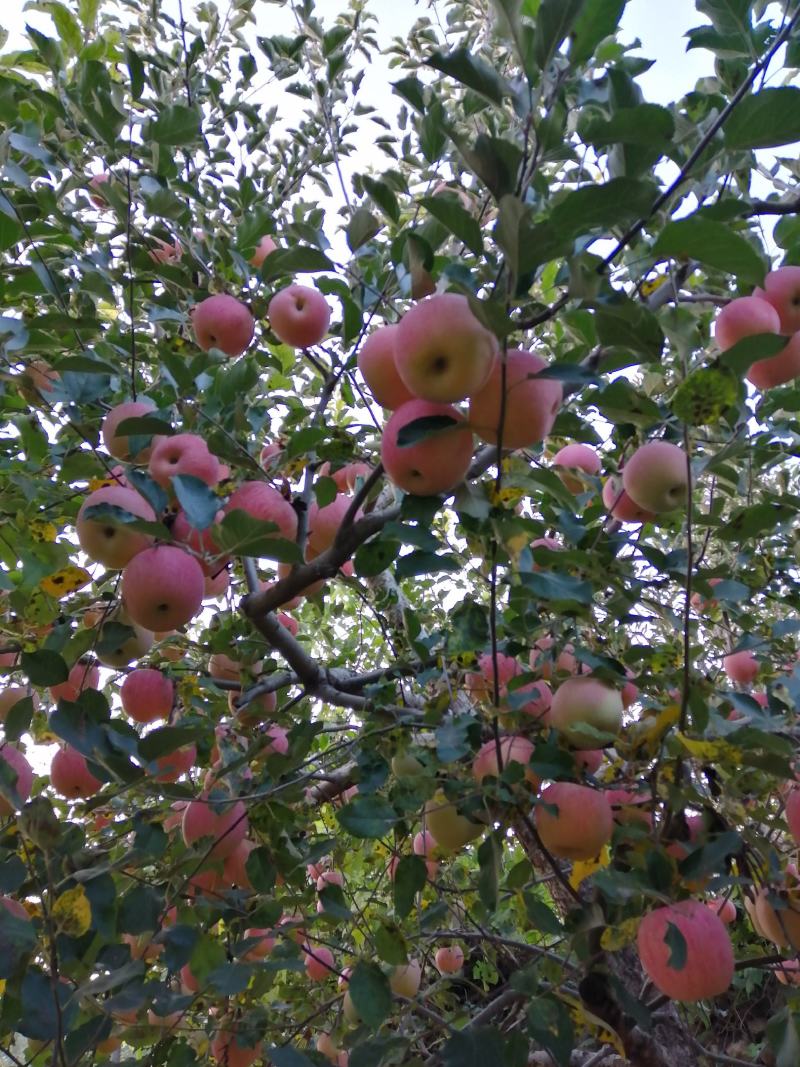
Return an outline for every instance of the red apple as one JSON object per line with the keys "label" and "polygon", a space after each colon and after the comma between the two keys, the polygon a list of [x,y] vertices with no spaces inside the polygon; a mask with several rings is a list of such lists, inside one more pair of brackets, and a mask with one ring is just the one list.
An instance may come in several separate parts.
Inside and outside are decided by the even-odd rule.
{"label": "red apple", "polygon": [[81,692],[88,689],[97,689],[100,681],[99,669],[95,664],[78,661],[70,670],[66,681],[50,687],[49,691],[51,702],[56,703],[61,699],[73,702],[77,700]]}
{"label": "red apple", "polygon": [[87,518],[86,513],[90,507],[105,505],[121,509],[137,518],[149,522],[156,522],[156,515],[149,503],[133,489],[116,486],[106,486],[92,492],[83,501],[76,520],[76,531],[81,548],[89,558],[110,569],[122,569],[137,554],[153,543],[153,536],[129,529],[125,524],[118,525],[102,518]]}
{"label": "red apple", "polygon": [[261,267],[268,255],[275,251],[278,247],[272,237],[268,235],[264,235],[260,239],[251,258],[247,261],[253,266],[257,268]]}
{"label": "red apple", "polygon": [[210,452],[204,438],[194,434],[185,433],[161,438],[155,445],[151,454],[148,469],[153,480],[166,489],[171,489],[171,478],[176,475],[190,475],[204,482],[211,487],[216,486],[223,476],[227,474],[227,468]]}
{"label": "red apple", "polygon": [[247,835],[248,823],[246,807],[242,801],[217,802],[202,795],[189,802],[183,812],[182,823],[182,833],[185,844],[190,847],[197,842],[206,839],[213,839],[214,843],[208,854],[210,858],[223,859],[231,854]]}
{"label": "red apple", "polygon": [[587,490],[586,480],[569,472],[578,471],[590,476],[595,476],[599,475],[601,468],[600,458],[595,450],[589,446],[581,443],[574,443],[565,446],[557,452],[552,461],[554,467],[559,468],[556,472],[567,489],[576,494]]}
{"label": "red apple", "polygon": [[505,363],[505,404],[502,403],[502,361],[498,359],[481,391],[471,394],[469,418],[471,426],[481,439],[490,444],[497,444],[500,439],[498,430],[502,410],[503,418],[502,447],[509,449],[525,448],[543,440],[549,433],[563,401],[563,388],[558,381],[538,377],[540,371],[547,367],[546,361],[532,352],[517,349],[508,351]]}
{"label": "red apple", "polygon": [[[555,856],[575,861],[593,859],[611,839],[613,830],[613,819],[611,806],[605,794],[587,786],[566,782],[559,782],[546,787],[535,810],[534,820],[544,847]],[[547,807],[555,807],[555,813],[550,812]]]}
{"label": "red apple", "polygon": [[241,484],[232,494],[225,508],[226,514],[236,510],[241,510],[261,521],[274,523],[278,527],[274,535],[294,542],[297,531],[297,515],[290,503],[275,489],[264,482],[249,481]]}
{"label": "red apple", "polygon": [[161,544],[144,550],[134,557],[123,570],[121,588],[128,613],[137,624],[153,631],[160,631],[177,628],[189,622],[200,611],[204,594],[204,575],[198,562],[186,552],[172,545]]}
{"label": "red apple", "polygon": [[604,483],[602,494],[603,503],[614,519],[624,523],[642,523],[652,521],[654,514],[638,506],[630,497],[623,487],[622,478],[616,475],[610,475]]}
{"label": "red apple", "polygon": [[379,328],[368,337],[359,350],[357,359],[358,367],[370,391],[378,404],[387,409],[394,410],[410,400],[414,399],[414,395],[405,385],[399,375],[395,361],[395,346],[398,329],[397,325],[388,325]]}
{"label": "red apple", "polygon": [[146,462],[149,457],[152,445],[138,452],[135,457],[131,457],[130,446],[130,436],[117,434],[117,427],[126,419],[146,416],[154,411],[156,407],[155,403],[147,398],[139,401],[130,401],[117,405],[109,410],[103,421],[101,431],[103,442],[108,452],[117,459],[141,463]]}
{"label": "red apple", "polygon": [[452,974],[458,973],[462,969],[464,961],[464,954],[462,949],[457,945],[440,947],[435,954],[434,960],[435,966],[441,975]]}
{"label": "red apple", "polygon": [[215,294],[203,300],[191,310],[192,327],[198,346],[205,351],[215,347],[231,357],[239,356],[248,348],[253,338],[255,325],[253,317],[247,306],[229,294]]}
{"label": "red apple", "polygon": [[[396,486],[413,495],[430,496],[451,491],[463,480],[470,466],[473,450],[473,440],[471,431],[463,416],[453,407],[420,399],[411,401],[399,407],[390,418],[383,432],[381,458],[387,474]],[[449,419],[454,427],[406,446],[398,445],[398,435],[405,426],[420,419],[433,417]]]}
{"label": "red apple", "polygon": [[149,668],[139,668],[127,675],[120,689],[120,697],[123,709],[131,718],[140,723],[149,723],[169,717],[174,701],[174,686],[171,679],[157,670]]}
{"label": "red apple", "polygon": [[[723,922],[709,907],[695,900],[688,899],[656,909],[645,916],[640,925],[637,936],[637,945],[643,969],[658,990],[672,1000],[690,1002],[712,998],[725,992],[732,982],[734,973],[734,956],[731,942]],[[670,941],[671,928],[675,928],[681,935],[685,946],[685,956],[680,967],[675,966]]]}
{"label": "red apple", "polygon": [[[536,790],[541,783],[540,779],[528,766],[535,747],[527,738],[520,736],[505,736],[500,739],[499,746],[503,769],[511,762],[521,763],[525,770],[525,778]],[[481,746],[472,764],[473,773],[479,784],[486,776],[499,777],[501,772],[498,760],[497,743],[492,738]]]}
{"label": "red apple", "polygon": [[773,356],[754,362],[747,371],[746,378],[757,388],[761,390],[778,386],[786,383],[800,376],[800,332],[794,334],[786,346]]}
{"label": "red apple", "polygon": [[33,782],[33,770],[25,757],[17,748],[10,744],[4,742],[0,747],[0,758],[11,770],[16,777],[13,785],[13,789],[20,801],[19,805],[11,801],[10,797],[0,794],[0,816],[8,817],[30,798]]}
{"label": "red apple", "polygon": [[721,351],[727,350],[746,337],[769,333],[780,334],[781,326],[779,314],[768,301],[757,296],[748,296],[732,300],[717,315],[714,326],[714,335],[717,345]]}
{"label": "red apple", "polygon": [[742,650],[730,654],[723,659],[723,667],[730,680],[739,685],[751,685],[757,676],[759,669],[759,662],[750,650]]}
{"label": "red apple", "polygon": [[86,799],[96,794],[102,787],[102,783],[89,771],[86,761],[82,755],[70,746],[66,745],[55,754],[51,762],[50,777],[51,785],[56,792],[69,799]]}
{"label": "red apple", "polygon": [[623,487],[630,498],[640,508],[657,515],[687,506],[687,493],[689,484],[688,461],[686,453],[676,445],[662,440],[648,442],[637,449],[627,462],[622,473]]}
{"label": "red apple", "polygon": [[154,775],[156,781],[167,783],[175,782],[183,775],[188,773],[195,765],[197,758],[197,753],[195,744],[191,744],[160,756],[155,761],[158,773]]}
{"label": "red apple", "polygon": [[271,329],[282,342],[296,348],[309,348],[321,342],[327,332],[330,320],[330,310],[324,296],[317,290],[297,284],[293,284],[273,295],[268,307],[268,316]]}
{"label": "red apple", "polygon": [[335,973],[335,959],[331,950],[323,946],[314,946],[306,945],[304,949],[305,955],[305,968],[307,976],[310,980],[316,982],[323,981]]}

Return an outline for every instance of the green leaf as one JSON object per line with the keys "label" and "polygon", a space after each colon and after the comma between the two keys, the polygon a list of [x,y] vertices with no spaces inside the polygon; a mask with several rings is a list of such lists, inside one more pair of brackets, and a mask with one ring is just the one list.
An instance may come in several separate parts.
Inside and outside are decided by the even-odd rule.
{"label": "green leaf", "polygon": [[680,259],[695,260],[729,274],[735,275],[744,282],[760,285],[767,270],[764,260],[748,241],[723,223],[694,216],[668,223],[661,232],[652,250],[654,256],[658,258],[674,257]]}
{"label": "green leaf", "polygon": [[616,424],[629,423],[645,426],[654,425],[662,421],[661,411],[656,403],[636,390],[631,383],[622,378],[618,378],[595,396],[593,402],[601,413],[608,419]]}
{"label": "green leaf", "polygon": [[418,78],[411,76],[392,83],[392,90],[404,99],[416,110],[422,114],[426,112],[425,95],[425,86]]}
{"label": "green leaf", "polygon": [[596,306],[595,319],[598,340],[602,346],[620,348],[643,356],[647,361],[656,361],[660,358],[664,345],[664,335],[654,314],[644,305],[625,296]]}
{"label": "green leaf", "polygon": [[472,652],[476,649],[484,647],[487,642],[489,634],[489,622],[485,608],[471,600],[467,599],[463,603],[456,605],[450,614],[450,627],[447,640],[448,653],[453,656],[466,652]]}
{"label": "green leaf", "polygon": [[455,195],[441,194],[434,196],[428,196],[420,198],[419,202],[426,210],[469,248],[476,255],[481,255],[483,251],[483,241],[480,227],[477,220],[464,208]]}
{"label": "green leaf", "polygon": [[478,884],[478,890],[481,901],[489,912],[494,912],[497,907],[499,876],[502,860],[502,840],[495,834],[490,834],[483,841],[477,849],[477,856],[479,865]]}
{"label": "green leaf", "polygon": [[800,140],[800,88],[785,86],[763,89],[742,101],[731,114],[724,128],[725,144],[729,149],[755,149],[786,145]]}
{"label": "green leaf", "polygon": [[791,1007],[784,1007],[768,1021],[766,1028],[766,1034],[770,1049],[775,1053],[775,1067],[795,1067],[800,1060],[800,1018],[792,1012]]}
{"label": "green leaf", "polygon": [[539,571],[523,575],[525,585],[533,591],[540,599],[557,602],[569,602],[587,605],[591,603],[593,590],[590,582],[565,574],[550,572]]}
{"label": "green leaf", "polygon": [[346,228],[346,236],[348,246],[353,253],[365,244],[381,230],[382,225],[379,219],[365,207],[360,207],[353,214]]}
{"label": "green leaf", "polygon": [[405,939],[399,929],[393,924],[382,922],[373,931],[377,953],[380,959],[384,962],[391,965],[407,964],[408,956]]}
{"label": "green leaf", "polygon": [[416,895],[424,889],[427,881],[427,870],[425,862],[419,855],[405,855],[400,858],[395,870],[393,886],[394,904],[395,910],[399,917],[403,918],[409,914],[413,906]]}
{"label": "green leaf", "polygon": [[796,518],[796,510],[792,507],[775,503],[763,503],[736,509],[723,525],[717,529],[717,537],[726,541],[750,540],[764,533],[773,531],[783,522]]}
{"label": "green leaf", "polygon": [[147,137],[158,144],[173,147],[190,145],[199,139],[201,130],[201,113],[197,108],[179,104],[163,106],[156,119],[149,122]]}
{"label": "green leaf", "polygon": [[380,838],[391,831],[397,823],[398,817],[393,807],[383,798],[376,796],[357,796],[336,814],[341,827],[354,837],[366,839]]}
{"label": "green leaf", "polygon": [[274,1065],[274,1067],[316,1067],[315,1063],[309,1057],[299,1050],[288,1045],[282,1046],[272,1046],[267,1051],[267,1057],[266,1061]]}
{"label": "green leaf", "polygon": [[220,500],[216,493],[202,480],[190,475],[174,475],[171,480],[178,502],[183,510],[190,526],[201,532],[207,529],[214,523],[217,513],[220,509]]}
{"label": "green leaf", "polygon": [[497,104],[502,103],[503,97],[509,93],[509,87],[494,68],[478,57],[472,54],[465,48],[458,48],[448,53],[434,52],[427,60],[427,64]]}
{"label": "green leaf", "polygon": [[746,337],[721,353],[719,359],[722,364],[738,375],[743,375],[754,362],[774,356],[788,345],[790,338],[774,334],[758,334]]}
{"label": "green leaf", "polygon": [[235,555],[261,557],[289,563],[302,563],[302,555],[296,544],[281,537],[276,524],[257,519],[241,509],[236,509],[226,514],[222,522],[215,528],[214,539],[222,551]]}
{"label": "green leaf", "polygon": [[141,739],[138,746],[141,756],[148,762],[175,751],[194,742],[197,738],[197,728],[188,726],[164,726],[153,730]]}
{"label": "green leaf", "polygon": [[667,966],[672,969],[680,971],[685,967],[687,958],[687,947],[685,938],[679,928],[673,922],[668,922],[664,938],[664,942],[668,947],[670,954],[667,962]]}
{"label": "green leaf", "polygon": [[140,436],[149,438],[156,435],[173,436],[177,431],[167,422],[153,415],[143,415],[124,419],[117,427],[116,432],[118,436]]}
{"label": "green leaf", "polygon": [[448,554],[441,554],[425,551],[415,551],[401,557],[398,561],[395,569],[397,578],[401,580],[409,577],[445,571],[454,573],[461,569],[461,563],[456,556]]}
{"label": "green leaf", "polygon": [[3,724],[4,737],[6,741],[18,741],[29,728],[33,718],[34,706],[32,696],[27,696],[16,702],[7,714]]}
{"label": "green leaf", "polygon": [[374,539],[357,549],[354,559],[354,568],[357,576],[367,578],[376,576],[386,570],[398,556],[401,546],[396,540]]}
{"label": "green leaf", "polygon": [[578,133],[582,140],[590,145],[603,146],[618,143],[649,146],[664,149],[668,146],[674,134],[674,120],[671,112],[659,105],[648,103],[643,103],[636,106],[619,108],[607,119],[596,113],[584,112],[578,124]]}
{"label": "green leaf", "polygon": [[318,248],[311,245],[297,245],[291,248],[279,248],[272,252],[265,260],[261,268],[261,277],[266,281],[285,275],[303,273],[334,272],[336,268],[330,259]]}
{"label": "green leaf", "polygon": [[620,176],[602,184],[585,185],[572,192],[556,203],[550,215],[550,224],[556,228],[576,236],[588,233],[595,229],[609,230],[646,215],[657,197],[658,189],[651,183]]}
{"label": "green leaf", "polygon": [[276,882],[277,874],[274,863],[268,849],[262,846],[252,850],[248,855],[245,866],[247,874],[256,893],[270,893],[274,888]]}
{"label": "green leaf", "polygon": [[354,969],[349,981],[348,990],[357,1012],[366,1025],[372,1029],[377,1029],[391,1012],[392,997],[387,977],[376,964],[360,961]]}
{"label": "green leaf", "polygon": [[62,1034],[68,1033],[72,1026],[78,1013],[79,1005],[71,987],[68,983],[53,982],[50,976],[41,971],[38,967],[29,966],[22,981],[20,996],[21,1006],[21,1016],[17,1022],[16,1029],[25,1036],[35,1040],[50,1041]]}
{"label": "green leaf", "polygon": [[679,863],[679,869],[682,875],[689,879],[693,879],[717,873],[721,873],[720,868],[726,858],[740,850],[743,844],[741,836],[737,832],[729,831],[717,835],[701,847],[693,849],[688,856]]}
{"label": "green leaf", "polygon": [[23,652],[20,659],[21,667],[30,681],[32,685],[43,687],[56,685],[67,680],[69,673],[67,665],[58,653],[46,649],[42,649],[34,652]]}
{"label": "green leaf", "polygon": [[534,43],[534,58],[542,72],[547,68],[571,29],[582,9],[585,0],[542,0],[536,19],[536,33]]}
{"label": "green leaf", "polygon": [[549,1053],[559,1067],[569,1067],[575,1040],[574,1026],[567,1005],[553,996],[543,996],[530,1001],[527,1010],[527,1028],[529,1035]]}
{"label": "green leaf", "polygon": [[416,419],[404,425],[400,430],[397,436],[397,443],[399,447],[404,448],[418,443],[429,438],[440,435],[444,432],[461,425],[461,421],[449,415],[431,415]]}
{"label": "green leaf", "polygon": [[32,922],[15,916],[3,906],[0,910],[0,979],[7,979],[11,977],[24,959],[35,950],[37,942],[37,935]]}
{"label": "green leaf", "polygon": [[585,63],[593,54],[597,46],[604,38],[613,34],[618,25],[627,0],[585,0],[582,9],[573,26],[569,55],[572,63],[578,65]]}
{"label": "green leaf", "polygon": [[563,926],[550,907],[532,893],[528,892],[523,894],[524,901],[527,915],[534,927],[543,933],[558,936],[563,936]]}
{"label": "green leaf", "polygon": [[386,182],[363,175],[361,181],[365,191],[393,222],[398,222],[400,218],[400,209],[394,192]]}

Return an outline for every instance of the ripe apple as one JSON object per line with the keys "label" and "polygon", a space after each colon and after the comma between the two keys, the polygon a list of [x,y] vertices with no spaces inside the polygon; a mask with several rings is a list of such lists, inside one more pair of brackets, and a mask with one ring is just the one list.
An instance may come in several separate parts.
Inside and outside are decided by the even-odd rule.
{"label": "ripe apple", "polygon": [[9,795],[0,794],[0,816],[6,817],[10,815],[29,799],[33,783],[33,770],[25,757],[19,749],[8,743],[3,743],[0,747],[0,758],[11,770],[16,777],[13,788],[21,804],[13,803]]}
{"label": "ripe apple", "polygon": [[652,813],[648,809],[652,804],[652,798],[650,794],[636,790],[620,788],[606,790],[605,795],[611,806],[614,820],[618,825],[628,825],[639,823],[652,828]]}
{"label": "ripe apple", "polygon": [[573,753],[573,756],[576,767],[580,770],[584,770],[587,774],[594,775],[600,767],[605,757],[605,751],[601,749],[595,750],[586,750]]}
{"label": "ripe apple", "polygon": [[770,333],[776,334],[781,332],[781,323],[779,314],[767,300],[757,296],[748,296],[732,300],[718,313],[714,325],[714,338],[720,350],[725,351],[746,337]]}
{"label": "ripe apple", "polygon": [[554,467],[559,468],[556,472],[567,489],[576,494],[586,491],[585,479],[570,473],[570,471],[580,471],[590,476],[595,476],[599,475],[601,468],[600,458],[595,450],[589,446],[581,443],[574,443],[565,446],[557,452],[552,461]]}
{"label": "ripe apple", "polygon": [[241,484],[231,495],[224,509],[226,514],[236,510],[242,510],[254,518],[266,522],[273,522],[278,528],[274,535],[294,542],[297,531],[297,515],[292,506],[277,490],[264,482],[248,481]]}
{"label": "ripe apple", "polygon": [[602,494],[603,504],[610,513],[612,517],[623,523],[642,523],[651,521],[655,517],[653,513],[638,506],[630,497],[623,487],[621,475],[610,475],[604,483]]}
{"label": "ripe apple", "polygon": [[507,351],[505,363],[505,404],[502,403],[502,361],[498,358],[483,388],[471,395],[469,417],[472,428],[482,440],[490,444],[498,444],[499,438],[498,430],[502,410],[503,420],[502,447],[508,449],[525,448],[543,440],[549,433],[563,400],[563,388],[558,381],[538,377],[539,372],[547,366],[547,362],[533,352],[517,349]]}
{"label": "ripe apple", "polygon": [[552,690],[546,681],[536,681],[527,684],[516,690],[513,695],[518,699],[522,694],[529,695],[530,699],[518,707],[518,711],[540,723],[549,724],[550,720],[549,714],[552,703]]}
{"label": "ripe apple", "polygon": [[241,959],[247,961],[255,961],[263,959],[271,953],[277,942],[271,929],[261,928],[247,928],[244,933],[245,939],[249,941],[255,939],[253,944],[242,954]]}
{"label": "ripe apple", "polygon": [[70,670],[66,681],[50,687],[49,691],[51,702],[56,703],[60,700],[65,700],[73,702],[77,700],[81,692],[87,689],[97,689],[100,681],[99,667],[92,663],[86,663],[79,661]]}
{"label": "ripe apple", "polygon": [[394,410],[410,400],[414,399],[414,395],[406,386],[400,377],[395,360],[395,347],[398,329],[397,325],[388,325],[379,328],[368,337],[359,350],[357,360],[359,370],[375,400],[384,408]]}
{"label": "ripe apple", "polygon": [[[463,480],[470,466],[473,450],[472,433],[462,414],[451,406],[421,399],[409,401],[395,411],[384,428],[381,449],[381,459],[388,476],[396,486],[412,495],[431,496],[451,491]],[[403,447],[398,444],[398,435],[405,426],[421,418],[443,417],[452,421],[453,427]]]}
{"label": "ripe apple", "polygon": [[328,885],[334,885],[340,887],[344,887],[344,876],[340,871],[334,870],[328,870],[320,873],[316,883],[316,888],[317,892],[322,892]]}
{"label": "ripe apple", "polygon": [[4,722],[12,708],[18,703],[28,697],[32,698],[34,708],[38,708],[38,696],[34,691],[29,692],[24,688],[17,686],[10,686],[0,692],[0,722]]}
{"label": "ripe apple", "polygon": [[[306,557],[308,561],[325,552],[332,545],[351,503],[351,498],[344,494],[338,494],[332,502],[321,508],[315,500],[311,504],[308,514],[308,534],[306,550]],[[361,517],[359,512],[355,518]]]}
{"label": "ripe apple", "polygon": [[389,984],[392,992],[396,995],[409,998],[416,996],[420,986],[422,974],[422,967],[418,960],[411,959],[408,963],[395,966],[389,977]]}
{"label": "ripe apple", "polygon": [[[566,782],[558,782],[546,787],[535,810],[534,819],[538,833],[545,848],[556,857],[572,860],[588,860],[594,858],[611,839],[613,831],[613,819],[611,806],[605,794],[587,786]],[[548,806],[557,808],[555,814],[548,810]]]}
{"label": "ripe apple", "polygon": [[214,843],[208,854],[208,858],[223,859],[230,855],[247,835],[248,825],[247,811],[243,801],[210,801],[206,795],[202,794],[190,802],[183,811],[182,822],[182,833],[185,844],[190,847],[203,839],[213,839]]}
{"label": "ripe apple", "polygon": [[723,659],[723,667],[730,680],[739,685],[751,685],[757,676],[760,666],[758,661],[752,652],[747,649],[730,654]]}
{"label": "ripe apple", "polygon": [[786,265],[766,274],[763,290],[758,291],[759,296],[773,306],[779,315],[781,333],[790,335],[800,331],[800,266]]}
{"label": "ripe apple", "polygon": [[273,442],[267,442],[263,445],[259,454],[259,464],[266,470],[270,470],[272,466],[272,460],[282,452],[284,447],[278,440]]}
{"label": "ripe apple", "polygon": [[149,723],[169,717],[173,705],[175,689],[171,679],[157,670],[150,668],[139,668],[127,675],[120,689],[120,697],[123,709],[131,718],[140,723]]}
{"label": "ripe apple", "polygon": [[[643,970],[660,992],[675,1001],[690,1002],[711,998],[724,993],[729,987],[734,977],[734,955],[729,936],[723,922],[712,910],[699,901],[688,899],[653,910],[643,918],[637,933],[637,946]],[[685,959],[681,967],[675,967],[669,937],[670,927],[675,927],[682,935],[685,946]]]}
{"label": "ripe apple", "polygon": [[569,678],[560,685],[553,696],[548,718],[549,724],[562,733],[569,744],[578,749],[591,749],[597,747],[597,738],[583,733],[580,727],[589,726],[603,735],[603,740],[611,741],[619,732],[622,724],[623,702],[619,691],[599,680],[590,676]]}
{"label": "ripe apple", "polygon": [[91,507],[105,505],[122,509],[137,518],[150,522],[156,522],[155,512],[148,502],[134,490],[118,486],[106,486],[92,492],[84,500],[78,512],[76,523],[76,531],[81,548],[89,558],[110,569],[122,569],[136,555],[153,543],[153,536],[129,529],[126,525],[118,525],[101,518],[87,518],[86,511]]}
{"label": "ripe apple", "polygon": [[415,834],[412,845],[413,853],[428,859],[432,858],[437,844],[432,834],[429,830],[424,830]]}
{"label": "ripe apple", "polygon": [[[104,666],[119,668],[127,665],[133,661],[139,659],[149,651],[155,641],[153,632],[133,622],[128,613],[123,609],[119,609],[107,616],[99,628],[98,641],[96,648],[96,655]],[[104,649],[103,644],[106,624],[117,623],[131,627],[133,633],[118,646],[111,649]]]}
{"label": "ripe apple", "polygon": [[26,909],[20,902],[9,896],[0,896],[0,906],[16,918],[26,921],[30,921],[30,917]]}
{"label": "ripe apple", "polygon": [[177,237],[170,241],[166,241],[154,235],[149,238],[155,243],[155,247],[148,250],[148,257],[154,262],[158,264],[171,265],[178,263],[182,259],[183,249],[181,244]]}
{"label": "ripe apple", "polygon": [[705,900],[706,906],[712,910],[726,926],[736,921],[737,917],[737,910],[733,901],[729,898],[720,896],[722,897],[710,897]]}
{"label": "ripe apple", "polygon": [[[478,657],[478,663],[479,671],[468,674],[465,679],[466,688],[477,699],[482,699],[491,703],[494,698],[495,661],[491,653],[484,653]],[[498,651],[496,658],[497,666],[498,689],[501,701],[506,694],[508,682],[521,672],[521,667],[514,657]]]}
{"label": "ripe apple", "polygon": [[230,576],[228,570],[224,568],[214,575],[205,575],[204,582],[204,600],[217,599],[224,596],[228,590],[230,582]]}
{"label": "ripe apple", "polygon": [[241,673],[242,666],[241,662],[232,658],[224,653],[213,653],[209,659],[208,666],[209,676],[214,679],[226,681],[238,681]]}
{"label": "ripe apple", "polygon": [[86,799],[96,794],[102,787],[102,783],[90,772],[85,759],[80,753],[69,745],[64,745],[53,757],[50,769],[50,782],[56,792],[69,799]]}
{"label": "ripe apple", "polygon": [[477,823],[460,814],[453,803],[448,801],[443,791],[438,790],[425,806],[425,823],[440,850],[447,854],[455,853],[484,832],[486,828],[483,824]]}
{"label": "ripe apple", "polygon": [[154,761],[159,772],[153,776],[157,782],[170,783],[177,781],[182,775],[187,774],[195,765],[197,758],[197,752],[194,743],[177,749],[172,752],[161,755]]}
{"label": "ripe apple", "polygon": [[394,341],[396,369],[402,382],[413,396],[435,403],[453,403],[475,394],[487,380],[497,357],[497,339],[475,317],[465,296],[453,293],[437,293],[413,305],[400,320]]}
{"label": "ripe apple", "polygon": [[[521,763],[525,770],[525,778],[536,790],[542,781],[528,766],[535,747],[527,738],[520,736],[505,736],[500,739],[499,745],[503,769],[511,762]],[[500,767],[498,762],[497,745],[493,738],[482,745],[472,764],[473,773],[479,784],[486,776],[500,777]]]}
{"label": "ripe apple", "polygon": [[754,362],[749,368],[745,377],[757,388],[761,390],[778,386],[787,383],[800,375],[800,332],[794,334],[785,347],[773,356]]}
{"label": "ripe apple", "polygon": [[672,511],[678,507],[686,508],[689,480],[686,453],[676,445],[665,441],[649,441],[637,449],[625,465],[622,475],[624,488],[630,497],[639,507],[656,514]]}
{"label": "ripe apple", "polygon": [[272,237],[268,235],[263,235],[256,246],[253,256],[248,261],[250,264],[258,269],[262,266],[267,256],[277,249],[278,247]]}
{"label": "ripe apple", "polygon": [[334,955],[331,950],[324,946],[315,946],[305,945],[304,950],[306,955],[305,962],[305,970],[308,978],[312,981],[323,981],[336,972]]}
{"label": "ripe apple", "polygon": [[785,806],[785,818],[791,834],[797,844],[800,844],[800,788],[794,784],[786,797]]}
{"label": "ripe apple", "polygon": [[309,348],[321,342],[327,332],[330,320],[330,309],[323,295],[317,290],[297,284],[292,284],[275,294],[270,301],[268,308],[268,317],[271,329],[282,342],[296,348]]}
{"label": "ripe apple", "polygon": [[171,545],[162,544],[146,549],[134,557],[123,570],[121,588],[127,610],[134,622],[154,632],[178,628],[191,620],[201,608],[204,592],[204,576],[198,561],[181,549]]}
{"label": "ripe apple", "polygon": [[152,479],[168,491],[171,487],[171,478],[175,475],[192,475],[213,488],[229,472],[209,450],[206,442],[201,436],[186,433],[161,438],[153,448],[149,462],[148,470]]}
{"label": "ripe apple", "polygon": [[459,945],[440,947],[435,954],[434,960],[435,966],[441,975],[458,973],[462,969],[464,961],[464,953]]}
{"label": "ripe apple", "polygon": [[223,1027],[215,1033],[209,1045],[209,1051],[212,1059],[221,1067],[250,1067],[261,1055],[261,1041],[252,1046],[239,1042],[235,1022],[228,1020]]}
{"label": "ripe apple", "polygon": [[91,177],[88,183],[88,185],[92,192],[89,197],[92,204],[99,209],[103,208],[107,205],[107,201],[101,190],[102,185],[103,185],[111,180],[111,174],[107,172],[101,172]]}
{"label": "ripe apple", "polygon": [[252,315],[247,306],[229,294],[215,294],[203,300],[190,311],[192,326],[197,344],[203,351],[209,351],[212,347],[220,350],[230,357],[236,357],[242,354],[249,346],[253,338],[255,323]]}
{"label": "ripe apple", "polygon": [[174,540],[187,547],[198,560],[206,578],[224,572],[224,568],[229,561],[230,557],[222,553],[215,540],[215,526],[224,518],[224,511],[220,510],[217,514],[215,523],[201,531],[191,525],[182,508],[176,514],[171,529]]}
{"label": "ripe apple", "polygon": [[138,463],[146,462],[149,457],[152,445],[138,452],[135,457],[131,457],[130,446],[130,436],[117,434],[117,427],[126,419],[146,416],[156,409],[155,402],[145,398],[138,401],[130,401],[115,406],[108,411],[102,423],[101,434],[106,449],[112,456],[120,460]]}

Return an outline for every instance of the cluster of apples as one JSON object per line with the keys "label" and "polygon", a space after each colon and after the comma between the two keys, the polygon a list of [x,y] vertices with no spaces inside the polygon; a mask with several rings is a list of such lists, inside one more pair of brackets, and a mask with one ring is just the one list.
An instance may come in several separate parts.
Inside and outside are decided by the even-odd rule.
{"label": "cluster of apples", "polygon": [[721,351],[725,351],[747,337],[765,334],[785,335],[790,339],[785,347],[775,355],[752,363],[746,375],[747,380],[762,390],[785,384],[800,375],[800,266],[785,266],[766,274],[763,288],[757,287],[751,295],[732,300],[720,311],[715,320],[715,340]]}

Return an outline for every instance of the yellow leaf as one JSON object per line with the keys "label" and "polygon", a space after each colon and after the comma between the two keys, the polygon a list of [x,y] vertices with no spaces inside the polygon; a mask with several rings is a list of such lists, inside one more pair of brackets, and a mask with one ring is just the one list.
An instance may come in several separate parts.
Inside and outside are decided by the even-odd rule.
{"label": "yellow leaf", "polygon": [[501,486],[499,491],[493,488],[490,493],[490,501],[495,506],[502,506],[507,507],[512,506],[519,502],[525,495],[524,489],[512,486]]}
{"label": "yellow leaf", "polygon": [[573,1019],[578,1025],[586,1028],[596,1037],[598,1041],[612,1045],[624,1060],[626,1055],[623,1043],[619,1035],[597,1016],[587,1010],[580,1000],[559,990],[556,994],[570,1009],[570,1013]]}
{"label": "yellow leaf", "polygon": [[654,752],[667,732],[680,720],[680,707],[676,704],[670,704],[655,716],[647,716],[634,725],[630,732],[632,749],[645,748],[650,752]]}
{"label": "yellow leaf", "polygon": [[691,755],[704,760],[714,761],[724,759],[735,761],[740,761],[742,757],[742,750],[722,739],[716,740],[698,740],[692,739],[680,732],[676,732],[676,736],[684,747]]}
{"label": "yellow leaf", "polygon": [[605,845],[597,857],[587,861],[579,861],[574,863],[572,869],[569,879],[570,884],[575,890],[586,879],[598,870],[608,866],[610,862],[610,850],[608,845]]}
{"label": "yellow leaf", "polygon": [[82,886],[78,885],[66,891],[57,898],[52,909],[52,918],[59,931],[71,937],[79,937],[86,933],[91,924],[91,910],[89,901]]}
{"label": "yellow leaf", "polygon": [[33,541],[42,542],[54,542],[57,535],[57,527],[53,523],[40,520],[32,520],[26,523],[26,529]]}
{"label": "yellow leaf", "polygon": [[625,920],[617,926],[606,928],[601,936],[601,946],[605,951],[614,952],[633,942],[636,936],[641,919],[637,916]]}
{"label": "yellow leaf", "polygon": [[114,479],[110,478],[105,478],[93,477],[88,484],[88,492],[93,492],[101,488],[107,487],[118,486],[120,483]]}
{"label": "yellow leaf", "polygon": [[70,565],[41,580],[39,584],[43,591],[54,598],[59,599],[71,593],[92,581],[89,571],[74,565]]}
{"label": "yellow leaf", "polygon": [[642,296],[646,297],[650,295],[658,289],[668,280],[668,276],[665,274],[658,275],[641,283],[640,290]]}
{"label": "yellow leaf", "polygon": [[0,980],[0,996],[2,996],[5,990],[6,984],[6,980]]}

